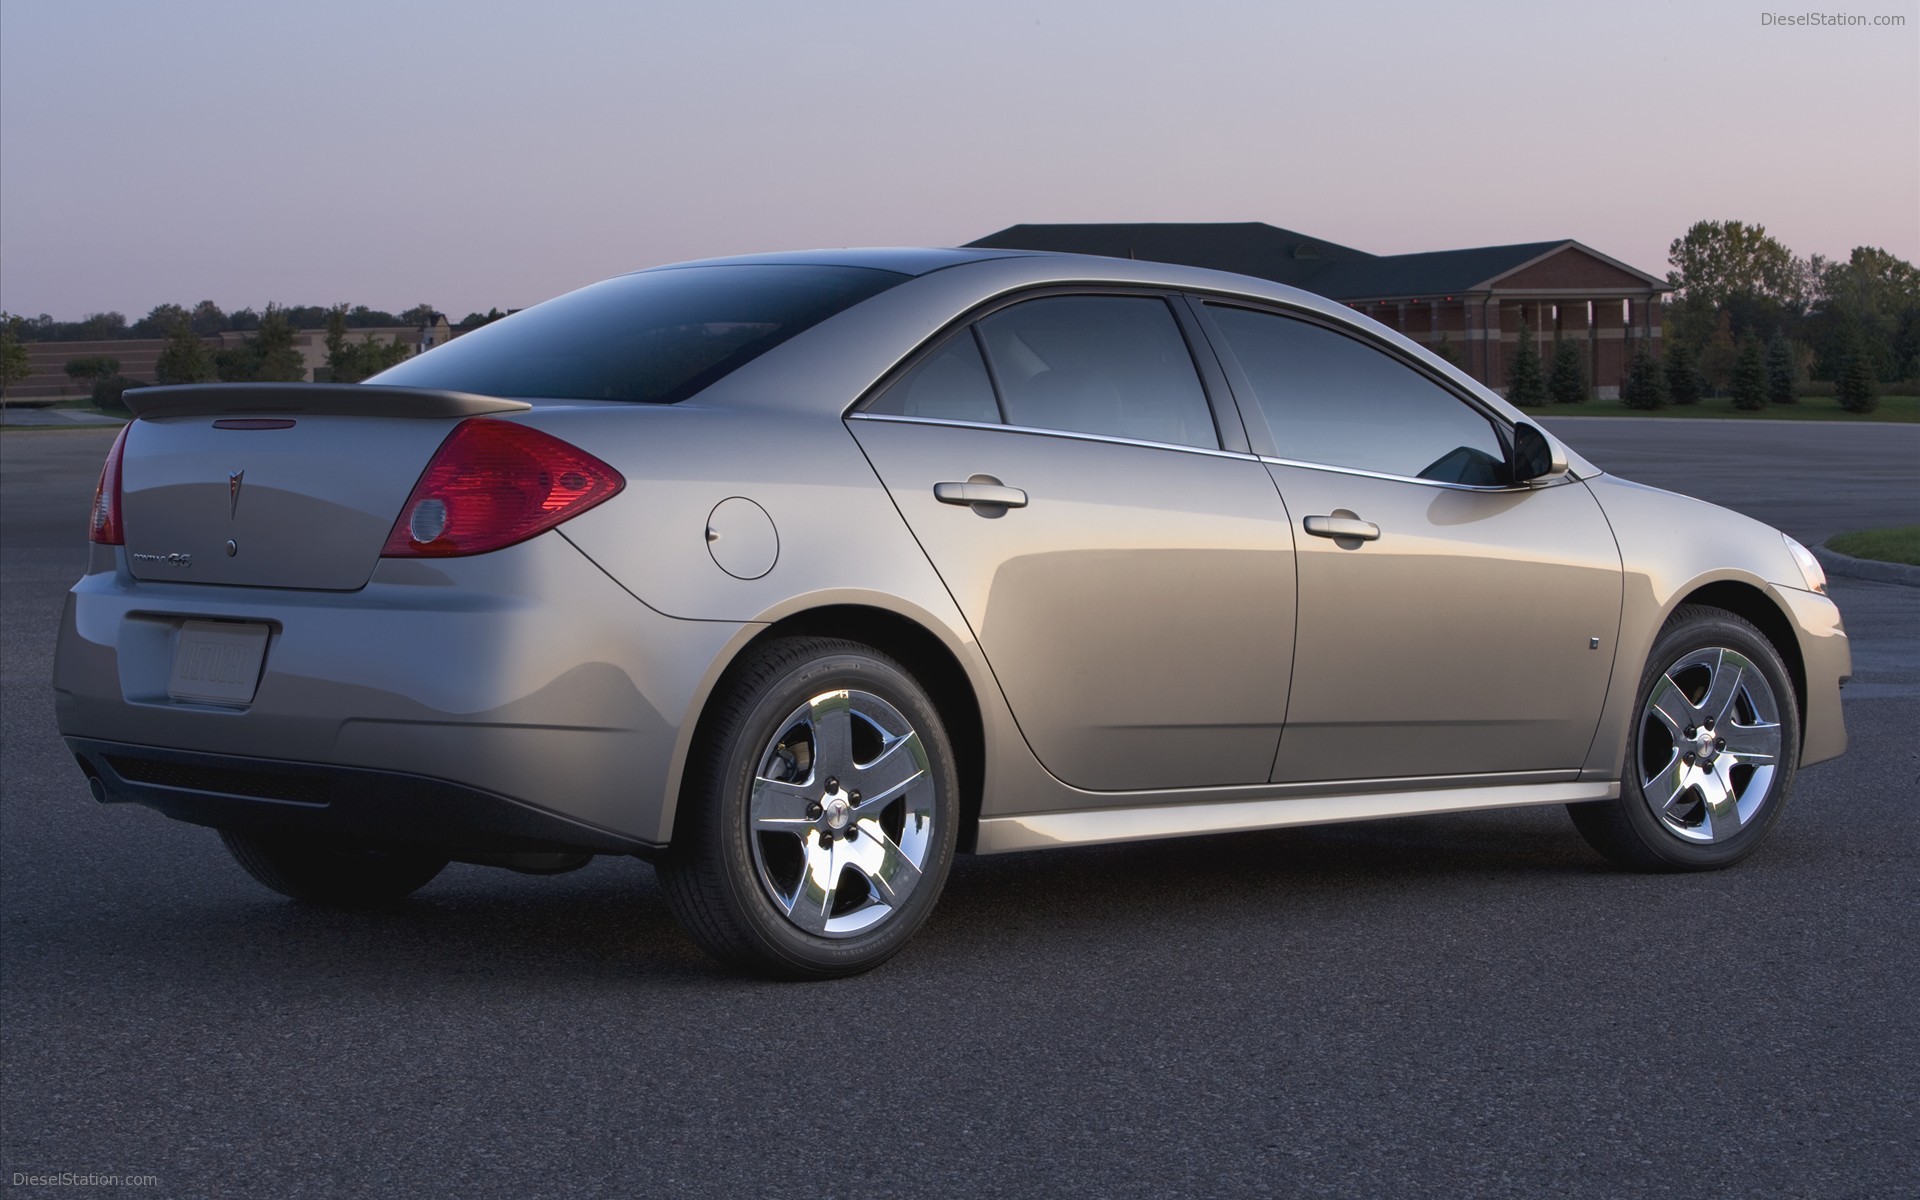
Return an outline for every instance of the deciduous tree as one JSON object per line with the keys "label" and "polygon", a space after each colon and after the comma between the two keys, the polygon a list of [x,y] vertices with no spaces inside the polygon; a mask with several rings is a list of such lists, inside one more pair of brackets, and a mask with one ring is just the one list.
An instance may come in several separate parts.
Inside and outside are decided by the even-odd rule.
{"label": "deciduous tree", "polygon": [[155,378],[158,383],[169,385],[197,383],[214,379],[217,373],[213,358],[205,341],[194,330],[189,314],[176,306],[171,318],[172,323],[167,333],[167,343],[156,360]]}
{"label": "deciduous tree", "polygon": [[4,410],[6,391],[15,384],[23,381],[32,374],[31,362],[20,333],[26,324],[23,319],[0,311],[0,410]]}

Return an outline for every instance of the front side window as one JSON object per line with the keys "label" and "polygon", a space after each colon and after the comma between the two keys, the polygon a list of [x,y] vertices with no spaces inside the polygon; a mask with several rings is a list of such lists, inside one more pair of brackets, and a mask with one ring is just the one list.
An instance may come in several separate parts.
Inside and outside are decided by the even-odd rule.
{"label": "front side window", "polygon": [[1219,443],[1209,407],[1186,342],[1168,304],[1159,298],[1132,296],[1053,296],[1018,303],[990,314],[976,324],[998,383],[1006,422],[1011,425],[1216,449]]}
{"label": "front side window", "polygon": [[1249,380],[1282,458],[1447,483],[1498,486],[1508,482],[1505,448],[1491,420],[1421,373],[1367,343],[1309,321],[1209,302],[1209,313]]}
{"label": "front side window", "polygon": [[687,398],[812,325],[908,279],[906,275],[884,270],[811,264],[734,264],[646,271],[593,284],[478,328],[371,378],[368,383],[454,390],[492,396],[669,403]]}

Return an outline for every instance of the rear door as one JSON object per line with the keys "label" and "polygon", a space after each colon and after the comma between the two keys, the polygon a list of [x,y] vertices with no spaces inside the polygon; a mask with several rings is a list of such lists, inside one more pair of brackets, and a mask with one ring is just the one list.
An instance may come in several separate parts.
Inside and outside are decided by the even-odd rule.
{"label": "rear door", "polygon": [[1213,302],[1198,306],[1221,350],[1250,426],[1294,519],[1299,551],[1299,634],[1292,697],[1274,771],[1276,782],[1575,770],[1586,758],[1608,685],[1622,598],[1620,558],[1609,526],[1588,487],[1567,477],[1539,486],[1507,486],[1505,428],[1442,382],[1380,345],[1306,317]]}
{"label": "rear door", "polygon": [[1050,772],[1075,787],[1107,791],[1260,783],[1267,779],[1285,710],[1293,639],[1293,540],[1272,482],[1250,454],[1225,452],[1180,319],[1164,297],[1145,295],[1054,295],[1001,307],[932,348],[848,424],[967,618],[1033,751]]}

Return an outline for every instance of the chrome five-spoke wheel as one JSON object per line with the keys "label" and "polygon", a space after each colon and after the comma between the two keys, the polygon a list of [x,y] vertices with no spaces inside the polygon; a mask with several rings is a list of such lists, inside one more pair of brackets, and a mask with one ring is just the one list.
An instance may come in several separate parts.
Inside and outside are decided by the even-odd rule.
{"label": "chrome five-spoke wheel", "polygon": [[1687,653],[1667,667],[1655,684],[1641,712],[1640,747],[1641,791],[1656,818],[1671,833],[1686,840],[1712,844],[1733,838],[1753,820],[1769,797],[1780,755],[1781,735],[1778,700],[1770,683],[1752,661],[1734,649],[1707,646]]}
{"label": "chrome five-spoke wheel", "polygon": [[784,638],[757,647],[730,677],[703,730],[703,744],[682,794],[669,852],[659,866],[669,899],[682,924],[705,949],[728,962],[765,974],[790,978],[828,978],[866,970],[898,951],[926,918],[944,882],[956,844],[959,805],[956,761],[939,713],[919,682],[892,658],[859,643],[826,638]]}
{"label": "chrome five-spoke wheel", "polygon": [[1640,682],[1618,799],[1570,805],[1575,825],[1590,844],[1618,864],[1644,869],[1695,870],[1729,866],[1757,848],[1785,805],[1799,753],[1799,702],[1779,651],[1757,628],[1732,612],[1685,605],[1676,611],[1656,640]]}
{"label": "chrome five-spoke wheel", "polygon": [[785,917],[806,933],[832,938],[853,936],[895,915],[917,888],[934,845],[935,793],[926,750],[918,732],[898,709],[871,691],[842,689],[816,695],[790,713],[764,750],[753,782],[749,814],[754,862],[761,885]]}

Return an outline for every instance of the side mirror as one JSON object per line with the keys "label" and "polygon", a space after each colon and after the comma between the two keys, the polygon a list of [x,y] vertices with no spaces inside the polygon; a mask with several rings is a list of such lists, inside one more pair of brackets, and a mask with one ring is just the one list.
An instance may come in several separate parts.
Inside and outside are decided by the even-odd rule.
{"label": "side mirror", "polygon": [[1564,474],[1568,469],[1568,463],[1563,451],[1536,426],[1525,421],[1515,423],[1513,434],[1511,469],[1513,480],[1517,484]]}

